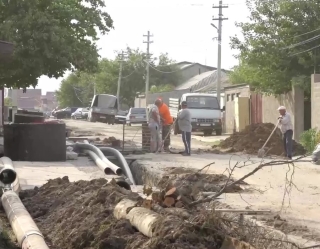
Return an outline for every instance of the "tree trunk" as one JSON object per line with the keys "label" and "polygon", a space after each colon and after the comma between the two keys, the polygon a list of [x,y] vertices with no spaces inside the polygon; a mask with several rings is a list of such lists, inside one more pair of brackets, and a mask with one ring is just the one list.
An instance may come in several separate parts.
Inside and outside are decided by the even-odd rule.
{"label": "tree trunk", "polygon": [[124,218],[129,220],[132,226],[134,226],[137,230],[143,234],[148,237],[152,237],[154,233],[153,228],[154,228],[156,223],[162,219],[162,216],[155,212],[145,208],[141,207],[136,207],[134,206],[138,203],[137,202],[127,199],[123,199],[123,200],[119,202],[116,206],[114,210],[114,215],[117,219],[121,219]]}

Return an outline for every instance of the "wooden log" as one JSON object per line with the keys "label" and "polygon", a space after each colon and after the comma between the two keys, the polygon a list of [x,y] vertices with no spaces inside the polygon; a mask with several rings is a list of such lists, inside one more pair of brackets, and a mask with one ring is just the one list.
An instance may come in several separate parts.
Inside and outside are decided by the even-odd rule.
{"label": "wooden log", "polygon": [[180,201],[179,201],[175,203],[175,207],[178,208],[182,208],[183,207],[183,203]]}
{"label": "wooden log", "polygon": [[163,206],[164,205],[167,207],[172,207],[175,203],[175,199],[172,197],[166,197],[163,202]]}
{"label": "wooden log", "polygon": [[172,188],[166,192],[165,197],[173,197],[175,194],[177,190],[176,187],[174,187]]}
{"label": "wooden log", "polygon": [[222,245],[220,248],[221,249],[256,249],[253,247],[249,244],[248,243],[237,240],[237,239],[226,236]]}
{"label": "wooden log", "polygon": [[133,207],[129,212],[126,217],[130,222],[132,226],[134,226],[137,230],[143,234],[148,237],[153,237],[154,233],[153,229],[156,225],[156,223],[160,221],[163,217],[155,212],[145,208],[139,207]]}
{"label": "wooden log", "polygon": [[172,207],[174,208],[164,208],[159,205],[155,204],[152,206],[152,210],[156,212],[161,214],[174,215],[180,217],[184,219],[186,219],[190,218],[190,214],[187,210],[180,208]]}
{"label": "wooden log", "polygon": [[113,214],[114,214],[115,218],[119,219],[126,218],[126,217],[128,213],[128,208],[131,208],[136,206],[137,202],[129,199],[123,199],[115,206]]}

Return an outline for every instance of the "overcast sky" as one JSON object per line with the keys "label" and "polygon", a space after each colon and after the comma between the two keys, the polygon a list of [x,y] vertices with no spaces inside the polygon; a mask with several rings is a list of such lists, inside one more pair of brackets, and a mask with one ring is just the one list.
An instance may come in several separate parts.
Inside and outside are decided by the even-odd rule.
{"label": "overcast sky", "polygon": [[[213,16],[218,18],[218,9],[212,9],[213,4],[218,5],[219,0],[138,0],[106,0],[106,10],[111,16],[114,22],[114,29],[109,34],[102,36],[98,44],[100,51],[102,57],[112,58],[116,57],[114,51],[124,49],[128,46],[145,50],[146,46],[143,35],[149,30],[153,35],[152,39],[154,43],[150,47],[150,52],[155,56],[167,52],[171,58],[177,61],[186,61],[195,62],[217,67],[217,41],[211,40],[217,36],[217,31],[209,24],[213,22],[216,26],[218,21],[212,21]],[[230,37],[236,34],[240,35],[240,31],[235,26],[235,22],[246,21],[249,14],[245,4],[245,0],[226,0],[222,2],[228,5],[229,9],[223,9],[224,18],[228,16],[229,20],[223,22],[222,37],[222,68],[229,69],[238,64],[237,60],[233,56],[237,51],[231,50],[229,45]],[[58,89],[62,79],[50,79],[47,77],[41,77],[37,88],[41,88],[44,95],[46,91],[54,91]]]}

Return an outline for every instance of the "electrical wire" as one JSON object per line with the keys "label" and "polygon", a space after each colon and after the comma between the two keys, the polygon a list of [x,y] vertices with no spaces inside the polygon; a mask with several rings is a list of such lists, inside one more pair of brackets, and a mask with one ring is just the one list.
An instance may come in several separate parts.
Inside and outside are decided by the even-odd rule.
{"label": "electrical wire", "polygon": [[299,52],[292,54],[288,55],[290,56],[293,56],[307,52],[308,52],[316,48],[320,47],[320,45],[316,45],[318,46],[315,46],[309,49]]}
{"label": "electrical wire", "polygon": [[281,50],[287,49],[291,49],[301,45],[304,45],[311,42],[316,40],[320,38],[320,34],[318,35],[317,35],[313,37],[298,43],[282,48]]}
{"label": "electrical wire", "polygon": [[182,68],[183,69],[179,69],[175,71],[166,72],[159,70],[151,65],[148,61],[144,61],[149,64],[149,65],[152,69],[161,73],[168,74],[175,73],[180,71],[184,69]]}

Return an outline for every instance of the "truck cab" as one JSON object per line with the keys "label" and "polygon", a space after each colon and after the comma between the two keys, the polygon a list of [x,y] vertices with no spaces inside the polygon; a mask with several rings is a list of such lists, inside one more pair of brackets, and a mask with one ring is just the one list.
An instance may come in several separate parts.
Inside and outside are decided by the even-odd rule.
{"label": "truck cab", "polygon": [[93,97],[91,105],[89,110],[88,117],[88,118],[90,122],[94,122],[98,121],[113,125],[115,122],[115,116],[117,115],[118,109],[118,100],[116,96],[107,94],[98,94]]}
{"label": "truck cab", "polygon": [[[184,93],[180,99],[170,99],[169,102],[170,112],[174,119],[177,119],[178,112],[181,108],[181,101],[187,101],[187,106],[190,111],[192,120],[192,131],[200,131],[204,133],[204,135],[211,135],[214,130],[217,136],[222,134],[221,110],[218,99],[215,94],[195,93]],[[174,134],[179,134],[179,129],[177,121],[174,130]]]}

